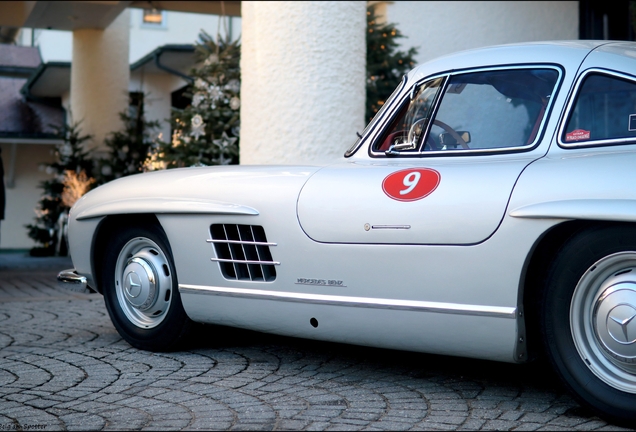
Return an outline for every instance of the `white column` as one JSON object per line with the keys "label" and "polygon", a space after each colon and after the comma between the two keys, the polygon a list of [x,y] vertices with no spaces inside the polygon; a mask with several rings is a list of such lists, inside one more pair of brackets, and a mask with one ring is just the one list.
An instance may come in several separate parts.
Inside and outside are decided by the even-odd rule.
{"label": "white column", "polygon": [[242,164],[322,164],[338,159],[356,139],[356,131],[361,132],[364,126],[366,49],[366,1],[242,1],[241,113],[240,159]]}
{"label": "white column", "polygon": [[124,10],[107,29],[79,29],[73,31],[73,45],[70,98],[72,122],[81,121],[81,133],[93,135],[93,143],[103,149],[103,141],[107,134],[122,129],[119,113],[128,107],[128,88],[130,76],[129,61],[129,45],[130,19],[129,10]]}

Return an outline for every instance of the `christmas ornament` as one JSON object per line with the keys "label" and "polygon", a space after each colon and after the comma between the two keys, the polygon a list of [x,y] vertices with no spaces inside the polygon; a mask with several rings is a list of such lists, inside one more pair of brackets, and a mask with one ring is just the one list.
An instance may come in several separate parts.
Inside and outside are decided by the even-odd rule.
{"label": "christmas ornament", "polygon": [[234,79],[233,79],[228,82],[228,84],[224,87],[228,90],[235,93],[238,93],[240,89],[240,83],[238,80]]}
{"label": "christmas ornament", "polygon": [[238,139],[235,137],[229,137],[224,131],[220,138],[212,141],[214,145],[218,147],[220,151],[220,165],[226,165],[231,162],[231,158],[225,158],[224,154],[228,153],[228,149],[232,147]]}
{"label": "christmas ornament", "polygon": [[205,60],[204,64],[205,66],[209,66],[215,63],[218,63],[219,61],[218,55],[214,54],[212,54]]}
{"label": "christmas ornament", "polygon": [[196,115],[192,117],[191,123],[192,129],[190,133],[190,135],[196,139],[199,139],[199,137],[205,135],[205,124],[202,119],[201,115],[197,114]]}
{"label": "christmas ornament", "polygon": [[221,88],[217,86],[210,86],[208,92],[209,97],[214,101],[216,101],[222,97],[223,97],[223,92]]}
{"label": "christmas ornament", "polygon": [[192,101],[192,106],[197,107],[199,107],[201,103],[205,100],[205,96],[203,92],[196,92],[198,93],[194,94]]}

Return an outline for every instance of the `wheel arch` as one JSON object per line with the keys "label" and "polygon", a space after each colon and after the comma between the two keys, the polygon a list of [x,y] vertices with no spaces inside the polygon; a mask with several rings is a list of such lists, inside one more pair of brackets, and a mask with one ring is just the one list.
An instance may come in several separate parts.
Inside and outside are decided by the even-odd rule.
{"label": "wheel arch", "polygon": [[636,222],[618,222],[602,220],[570,220],[553,226],[548,230],[536,241],[526,259],[520,280],[519,289],[519,309],[524,319],[526,346],[529,361],[542,355],[542,346],[539,322],[540,301],[544,290],[550,264],[554,259],[568,239],[580,232],[591,228],[605,226],[625,226],[636,227]]}
{"label": "wheel arch", "polygon": [[103,294],[103,288],[100,283],[101,277],[103,255],[107,241],[114,231],[124,226],[138,225],[140,226],[155,225],[164,230],[155,214],[118,214],[116,215],[110,215],[102,219],[94,233],[91,249],[91,264],[93,276],[96,286],[98,292]]}
{"label": "wheel arch", "polygon": [[[540,352],[542,359],[550,364],[565,386],[579,402],[609,422],[632,427],[636,421],[634,407],[636,403],[636,369],[633,364],[634,343],[625,328],[634,317],[636,307],[633,270],[636,266],[636,224],[629,222],[600,222],[591,220],[560,226],[562,242],[554,241],[555,248],[544,248],[550,260],[542,269],[535,262],[547,261],[534,256],[538,283],[532,291],[526,290],[528,303],[534,301],[536,306],[528,316],[535,315],[539,337],[534,338],[535,344],[543,348]],[[618,323],[612,329],[610,322]]]}

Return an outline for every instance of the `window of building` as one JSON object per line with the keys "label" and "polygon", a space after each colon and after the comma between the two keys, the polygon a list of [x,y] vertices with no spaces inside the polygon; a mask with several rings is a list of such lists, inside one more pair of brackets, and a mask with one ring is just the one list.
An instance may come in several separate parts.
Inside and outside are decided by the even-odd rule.
{"label": "window of building", "polygon": [[166,22],[165,15],[165,11],[161,11],[153,8],[154,9],[144,9],[142,16],[142,25],[149,27],[165,27]]}

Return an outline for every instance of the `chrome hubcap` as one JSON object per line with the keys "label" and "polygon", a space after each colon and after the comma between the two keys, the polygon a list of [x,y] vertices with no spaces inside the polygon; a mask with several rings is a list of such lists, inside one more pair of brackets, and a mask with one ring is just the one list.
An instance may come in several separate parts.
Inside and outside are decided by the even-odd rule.
{"label": "chrome hubcap", "polygon": [[143,251],[128,261],[128,264],[124,270],[124,279],[123,277],[124,293],[127,301],[134,307],[143,311],[147,310],[156,302],[157,288],[157,278],[155,270],[151,267],[151,263],[140,257],[148,251]]}
{"label": "chrome hubcap", "polygon": [[172,280],[169,269],[167,257],[155,242],[147,238],[139,237],[131,240],[123,247],[118,257],[116,266],[115,281],[118,301],[124,313],[131,323],[141,328],[153,328],[162,322],[171,303],[172,291]]}
{"label": "chrome hubcap", "polygon": [[[636,374],[636,318],[636,283],[629,281],[621,281],[623,274],[610,279],[607,284],[609,287],[605,289],[595,305],[594,320],[596,334],[604,350],[616,363],[619,367]],[[628,275],[634,278],[636,275],[636,269],[632,269],[633,275]]]}
{"label": "chrome hubcap", "polygon": [[588,269],[579,282],[573,294],[570,311],[570,320],[573,339],[580,355],[592,372],[607,384],[622,391],[636,394],[636,252],[620,252],[603,258]]}

